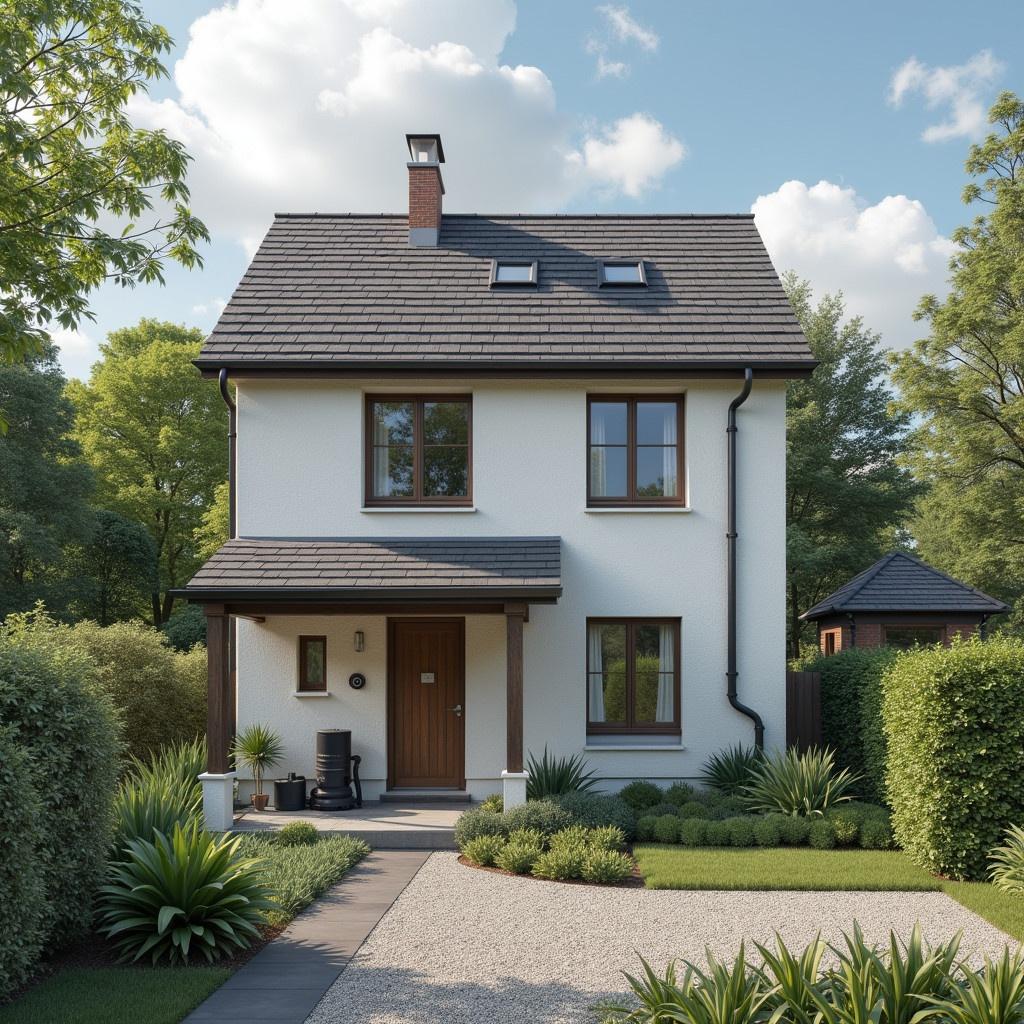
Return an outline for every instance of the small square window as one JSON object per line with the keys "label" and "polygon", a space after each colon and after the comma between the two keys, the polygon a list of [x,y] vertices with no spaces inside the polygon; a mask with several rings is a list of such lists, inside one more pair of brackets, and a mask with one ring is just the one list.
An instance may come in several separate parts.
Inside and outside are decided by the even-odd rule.
{"label": "small square window", "polygon": [[646,287],[647,281],[644,260],[603,260],[600,266],[600,283],[602,287],[609,286],[632,286]]}
{"label": "small square window", "polygon": [[537,261],[492,260],[490,286],[533,286],[537,285],[538,269]]}
{"label": "small square window", "polygon": [[326,662],[326,636],[299,636],[298,692],[323,692],[327,690]]}

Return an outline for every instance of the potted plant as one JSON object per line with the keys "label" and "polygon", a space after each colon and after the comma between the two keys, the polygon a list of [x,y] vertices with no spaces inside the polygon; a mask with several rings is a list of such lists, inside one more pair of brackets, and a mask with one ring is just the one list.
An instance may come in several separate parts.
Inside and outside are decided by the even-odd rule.
{"label": "potted plant", "polygon": [[233,749],[236,764],[240,763],[248,768],[252,773],[255,789],[250,801],[258,812],[265,809],[268,801],[268,794],[263,792],[263,781],[266,771],[279,763],[283,754],[283,745],[280,735],[269,727],[259,723],[255,723],[247,728],[235,738]]}

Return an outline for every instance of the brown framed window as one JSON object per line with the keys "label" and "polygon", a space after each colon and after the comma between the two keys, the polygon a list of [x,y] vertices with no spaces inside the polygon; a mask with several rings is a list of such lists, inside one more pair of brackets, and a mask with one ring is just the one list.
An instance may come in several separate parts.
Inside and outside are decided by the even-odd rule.
{"label": "brown framed window", "polygon": [[299,636],[298,641],[298,691],[322,692],[327,690],[326,657],[326,636]]}
{"label": "brown framed window", "polygon": [[470,396],[456,396],[372,396],[366,401],[366,504],[372,506],[413,505],[471,505],[471,455],[472,405]]}
{"label": "brown framed window", "polygon": [[909,626],[885,626],[883,632],[884,646],[905,650],[920,646],[927,646],[937,644],[943,640],[943,628],[938,626]]}
{"label": "brown framed window", "polygon": [[680,623],[679,619],[591,618],[587,620],[587,734],[680,734]]}
{"label": "brown framed window", "polygon": [[826,655],[832,655],[836,653],[837,630],[831,630],[823,633],[823,653]]}
{"label": "brown framed window", "polygon": [[588,503],[591,507],[632,505],[637,506],[668,506],[684,504],[683,481],[683,399],[679,397],[649,395],[645,396],[588,396],[588,424],[587,433],[588,455]]}

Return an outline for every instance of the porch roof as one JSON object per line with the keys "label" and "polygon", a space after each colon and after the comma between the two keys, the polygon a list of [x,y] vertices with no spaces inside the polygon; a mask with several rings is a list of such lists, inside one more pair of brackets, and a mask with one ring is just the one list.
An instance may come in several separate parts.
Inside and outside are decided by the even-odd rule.
{"label": "porch roof", "polygon": [[401,538],[235,538],[224,544],[175,595],[199,602],[254,600],[301,601],[433,601],[442,600],[535,601],[552,602],[561,595],[560,537],[405,537]]}

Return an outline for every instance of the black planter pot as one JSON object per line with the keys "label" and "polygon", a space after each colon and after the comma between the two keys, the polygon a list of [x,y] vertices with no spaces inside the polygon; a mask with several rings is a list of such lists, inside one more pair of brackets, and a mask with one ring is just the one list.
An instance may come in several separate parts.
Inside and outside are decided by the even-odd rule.
{"label": "black planter pot", "polygon": [[289,773],[288,779],[274,780],[274,807],[280,811],[300,811],[306,807],[306,780],[304,776],[297,776],[293,773]]}

